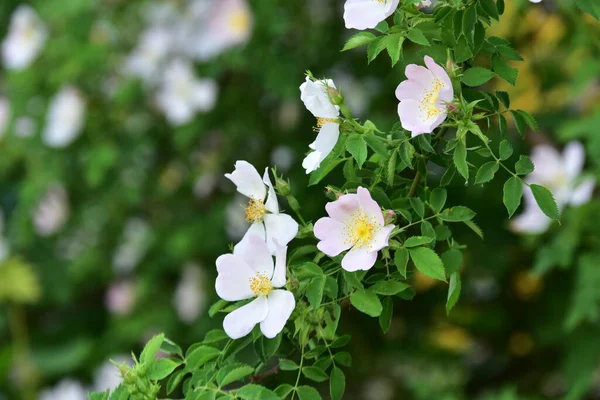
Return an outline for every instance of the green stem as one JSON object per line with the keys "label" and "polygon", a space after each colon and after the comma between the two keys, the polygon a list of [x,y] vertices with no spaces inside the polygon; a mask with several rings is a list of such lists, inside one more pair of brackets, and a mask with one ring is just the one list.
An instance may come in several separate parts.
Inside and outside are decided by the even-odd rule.
{"label": "green stem", "polygon": [[9,327],[13,342],[15,363],[18,367],[19,372],[21,376],[18,381],[23,398],[23,400],[35,400],[36,396],[36,385],[35,370],[31,361],[28,336],[26,319],[21,309],[15,305],[9,305],[6,307]]}
{"label": "green stem", "polygon": [[294,390],[292,394],[291,400],[294,400],[298,387],[303,365],[304,357],[304,352],[305,346],[303,343],[301,351],[301,358],[298,372],[295,384],[294,386]]}

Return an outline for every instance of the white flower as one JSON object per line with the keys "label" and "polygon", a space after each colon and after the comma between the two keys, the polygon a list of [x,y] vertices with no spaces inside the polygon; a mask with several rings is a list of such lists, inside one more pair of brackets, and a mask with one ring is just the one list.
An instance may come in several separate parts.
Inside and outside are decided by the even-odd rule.
{"label": "white flower", "polygon": [[204,112],[212,110],[215,105],[218,88],[216,82],[211,79],[197,79],[190,63],[183,60],[179,59],[173,61],[166,67],[161,87],[156,97],[157,104],[164,113],[169,121],[174,125],[181,125],[190,121],[199,110]]}
{"label": "white flower", "polygon": [[[122,380],[121,374],[118,368],[109,361],[107,359],[94,373],[94,391],[104,392],[107,390],[113,391],[121,384]],[[124,355],[119,355],[109,358],[120,365],[124,362],[128,365],[132,366],[131,358]]]}
{"label": "white flower", "polygon": [[418,9],[419,8],[430,7],[432,5],[432,1],[430,0],[423,0],[416,4]]}
{"label": "white flower", "polygon": [[530,2],[535,3],[539,3],[543,0],[529,0]]}
{"label": "white flower", "polygon": [[204,26],[199,29],[195,29],[194,34],[189,40],[188,45],[188,53],[199,60],[206,61],[215,57],[232,47],[244,44],[249,40],[251,34],[253,23],[253,16],[246,0],[221,0],[214,2],[209,12],[205,12]]}
{"label": "white flower", "polygon": [[7,36],[2,43],[2,51],[3,63],[7,69],[14,69],[18,70],[26,68],[33,62],[42,49],[47,37],[46,27],[32,7],[28,5],[20,5],[14,12],[12,16]]}
{"label": "white flower", "polygon": [[147,83],[153,83],[159,79],[159,68],[173,45],[172,34],[168,29],[155,27],[151,27],[144,32],[140,38],[137,46],[125,61],[123,71],[125,75],[139,77]]}
{"label": "white flower", "polygon": [[286,282],[286,254],[287,248],[277,245],[275,265],[270,252],[265,243],[260,237],[252,235],[234,249],[234,253],[220,256],[216,261],[218,274],[215,285],[217,293],[222,299],[229,301],[239,301],[256,297],[253,301],[228,314],[223,321],[224,331],[233,339],[238,339],[250,333],[256,324],[260,323],[260,329],[267,338],[273,338],[281,332],[295,307],[295,300],[293,294],[286,290],[275,290],[284,286]]}
{"label": "white flower", "polygon": [[347,0],[344,6],[344,19],[346,28],[350,29],[352,28],[362,30],[375,28],[376,25],[394,13],[399,4],[399,0]]}
{"label": "white flower", "polygon": [[64,378],[53,388],[44,390],[41,394],[39,400],[87,400],[88,398],[87,391],[81,383],[70,378]]}
{"label": "white flower", "polygon": [[274,166],[276,166],[279,171],[283,172],[287,172],[291,167],[295,159],[295,155],[294,151],[290,146],[280,145],[275,147],[270,156],[271,161]]}
{"label": "white flower", "polygon": [[195,321],[201,313],[206,307],[206,294],[204,288],[204,279],[205,281],[204,271],[198,265],[189,263],[185,267],[181,279],[177,286],[173,300],[175,308],[181,320],[187,323],[191,323]]}
{"label": "white flower", "polygon": [[14,123],[14,132],[15,136],[23,138],[27,137],[31,137],[35,132],[37,128],[36,122],[32,118],[28,116],[24,116],[16,119]]}
{"label": "white flower", "polygon": [[85,121],[85,102],[78,89],[68,86],[64,86],[52,100],[46,120],[46,124],[42,134],[42,140],[47,146],[55,148],[64,148],[73,142],[80,134]]}
{"label": "white flower", "polygon": [[46,192],[35,208],[33,215],[33,220],[35,229],[38,235],[43,236],[50,236],[58,232],[63,226],[68,219],[69,213],[68,196],[64,186],[57,184],[50,185]]}
{"label": "white flower", "polygon": [[446,119],[448,105],[454,98],[452,83],[447,72],[430,57],[425,55],[424,60],[427,68],[414,64],[407,65],[405,72],[407,79],[399,84],[396,90],[396,96],[400,102],[398,108],[399,117],[403,128],[411,132],[413,137],[425,133],[430,133]]}
{"label": "white flower", "polygon": [[4,136],[10,123],[11,114],[11,110],[10,103],[6,98],[0,96],[0,140]]}
{"label": "white flower", "polygon": [[105,303],[106,307],[110,313],[121,316],[129,315],[134,309],[136,301],[136,285],[130,281],[125,280],[112,283],[107,290],[105,297]]}
{"label": "white flower", "polygon": [[124,231],[121,243],[117,249],[113,257],[113,269],[119,273],[126,273],[131,272],[144,256],[152,243],[152,233],[151,228],[147,222],[140,218],[132,218],[127,221]]}
{"label": "white flower", "polygon": [[245,207],[246,219],[251,225],[241,242],[243,242],[250,236],[255,235],[264,239],[273,255],[276,249],[275,240],[283,246],[287,245],[296,235],[298,231],[298,223],[287,214],[280,213],[276,194],[268,173],[268,168],[266,168],[262,179],[254,166],[245,161],[236,161],[234,173],[224,175],[235,184],[238,192],[249,198],[248,206]]}
{"label": "white flower", "polygon": [[[531,157],[535,170],[525,178],[527,183],[541,185],[549,189],[552,193],[560,210],[569,205],[575,206],[584,204],[590,200],[596,184],[595,178],[591,177],[580,178],[585,158],[585,151],[583,145],[578,142],[571,142],[566,145],[562,155],[550,145],[539,145],[534,148]],[[516,217],[511,223],[512,230],[517,232],[537,234],[542,233],[547,230],[552,222],[539,208],[529,187],[523,186],[525,206],[524,213]]]}
{"label": "white flower", "polygon": [[301,98],[306,107],[317,119],[317,124],[318,134],[314,142],[308,146],[314,151],[309,153],[303,161],[302,165],[305,169],[307,174],[312,172],[318,168],[320,164],[334,148],[338,140],[340,127],[338,122],[339,112],[339,106],[332,104],[330,98],[328,91],[337,89],[332,79],[313,81],[307,76],[306,81],[300,86]]}

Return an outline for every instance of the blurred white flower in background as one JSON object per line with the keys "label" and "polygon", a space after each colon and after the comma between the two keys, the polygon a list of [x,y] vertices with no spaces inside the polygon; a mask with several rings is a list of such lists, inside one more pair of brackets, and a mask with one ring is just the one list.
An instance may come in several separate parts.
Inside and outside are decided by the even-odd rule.
{"label": "blurred white flower in background", "polygon": [[332,75],[335,82],[344,96],[344,102],[350,109],[355,116],[360,117],[365,117],[369,109],[372,98],[376,96],[380,90],[382,83],[375,78],[371,77],[362,78],[358,79],[352,75],[345,72],[338,71],[334,71]]}
{"label": "blurred white flower in background", "polygon": [[64,378],[53,388],[44,390],[41,394],[39,400],[88,400],[88,392],[81,383],[70,378]]}
{"label": "blurred white flower in background", "polygon": [[246,215],[243,206],[247,203],[247,199],[240,195],[236,195],[226,208],[226,231],[230,240],[237,242],[243,238],[248,228],[248,223],[246,220]]}
{"label": "blurred white flower in background", "polygon": [[123,380],[119,370],[109,361],[111,360],[118,364],[126,363],[127,365],[132,366],[131,358],[124,355],[118,355],[111,358],[98,367],[94,373],[94,380],[93,391],[105,392],[107,390],[111,390],[111,392],[117,388]]}
{"label": "blurred white flower in background", "polygon": [[46,192],[37,205],[33,213],[33,221],[35,229],[38,235],[46,237],[57,233],[63,226],[67,220],[69,215],[68,195],[64,187],[60,184],[53,184],[48,187]]}
{"label": "blurred white flower in background", "polygon": [[[202,14],[206,16],[204,23],[199,24],[199,29],[196,29],[193,36],[187,39],[187,46],[188,53],[193,57],[202,61],[206,61],[216,57],[223,52],[233,47],[244,44],[250,39],[253,25],[253,16],[246,0],[220,0],[211,2],[212,6],[209,11],[204,11]],[[201,4],[195,7],[204,6]]]}
{"label": "blurred white flower in background", "polygon": [[[534,148],[531,157],[535,170],[526,177],[525,181],[530,184],[540,184],[552,192],[560,211],[567,205],[577,206],[589,202],[596,184],[595,178],[590,176],[581,178],[582,170],[585,160],[585,150],[582,144],[578,142],[570,142],[565,147],[562,155],[554,148],[548,145],[539,145]],[[547,230],[552,221],[540,209],[529,187],[523,186],[525,208],[523,213],[511,221],[511,229],[516,232],[538,234]]]}
{"label": "blurred white flower in background", "polygon": [[37,125],[31,117],[27,116],[23,116],[16,119],[14,123],[14,132],[15,136],[23,138],[30,137],[34,134],[37,129]]}
{"label": "blurred white flower in background", "polygon": [[30,5],[20,5],[13,13],[7,35],[2,44],[2,55],[4,66],[8,69],[14,69],[18,70],[26,68],[33,62],[43,47],[48,35],[45,25],[36,12]]}
{"label": "blurred white flower in background", "polygon": [[10,123],[11,113],[11,108],[10,103],[8,99],[4,97],[0,97],[0,139],[4,137]]}
{"label": "blurred white flower in background", "polygon": [[169,122],[174,125],[182,125],[192,120],[196,112],[201,111],[205,112],[211,110],[215,105],[218,89],[216,82],[211,79],[197,79],[195,75],[191,64],[186,60],[178,59],[170,62],[165,70],[161,86],[156,96],[157,105],[164,113]]}
{"label": "blurred white flower in background", "polygon": [[294,150],[288,146],[283,145],[279,145],[272,150],[271,157],[271,162],[278,170],[278,172],[287,172],[291,167],[296,157]]}
{"label": "blurred white flower in background", "polygon": [[137,218],[130,218],[126,223],[121,242],[116,251],[113,257],[113,268],[116,273],[126,273],[130,272],[134,269],[144,256],[152,243],[152,230],[148,223],[142,219]]}
{"label": "blurred white flower in background", "polygon": [[205,278],[204,272],[197,264],[191,263],[187,263],[184,268],[181,279],[176,288],[173,300],[175,308],[180,319],[187,323],[193,323],[198,317],[206,308],[206,294],[204,286]]}
{"label": "blurred white flower in background", "polygon": [[7,259],[10,254],[10,247],[6,238],[6,236],[4,230],[4,213],[2,209],[0,209],[0,262],[1,262]]}
{"label": "blurred white flower in background", "polygon": [[55,148],[62,148],[67,146],[73,142],[80,134],[85,121],[85,100],[77,88],[69,86],[63,86],[53,99],[50,105],[44,129],[42,135],[42,140],[47,146]]}
{"label": "blurred white flower in background", "polygon": [[214,172],[206,172],[199,176],[195,181],[193,190],[194,194],[197,198],[202,199],[206,198],[212,194],[218,183],[220,177],[220,173]]}
{"label": "blurred white flower in background", "polygon": [[108,310],[113,314],[121,316],[129,315],[134,310],[136,299],[136,288],[134,283],[128,280],[125,280],[112,283],[107,290],[105,297],[105,304]]}
{"label": "blurred white flower in background", "polygon": [[168,29],[157,27],[150,27],[140,37],[138,45],[126,59],[124,64],[123,71],[125,75],[141,78],[146,83],[152,83],[157,81],[160,76],[160,67],[170,50],[173,44],[172,35]]}

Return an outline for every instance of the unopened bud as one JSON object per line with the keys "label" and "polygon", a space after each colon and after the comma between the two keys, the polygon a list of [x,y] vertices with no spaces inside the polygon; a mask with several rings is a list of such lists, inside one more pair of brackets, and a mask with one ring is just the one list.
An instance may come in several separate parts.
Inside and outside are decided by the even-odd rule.
{"label": "unopened bud", "polygon": [[457,107],[454,105],[450,104],[449,106],[448,104],[448,110],[451,112],[453,112],[457,110]]}
{"label": "unopened bud", "polygon": [[275,182],[275,186],[278,193],[282,196],[288,196],[291,194],[290,183],[285,180],[281,178],[277,178]]}
{"label": "unopened bud", "polygon": [[332,104],[337,105],[342,105],[344,102],[344,97],[342,93],[337,89],[333,87],[329,86],[327,86],[327,92],[330,100]]}
{"label": "unopened bud", "polygon": [[385,225],[391,224],[395,222],[396,218],[396,213],[392,210],[385,210],[384,213],[384,221]]}

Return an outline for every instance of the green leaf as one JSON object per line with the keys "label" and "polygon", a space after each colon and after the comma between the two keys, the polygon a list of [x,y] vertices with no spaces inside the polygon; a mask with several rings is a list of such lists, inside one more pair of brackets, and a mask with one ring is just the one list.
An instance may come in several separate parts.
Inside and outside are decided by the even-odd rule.
{"label": "green leaf", "polygon": [[395,251],[394,260],[394,262],[398,270],[403,277],[406,277],[406,272],[408,260],[409,256],[408,251],[406,248],[400,248]]}
{"label": "green leaf", "polygon": [[319,382],[323,382],[328,379],[328,375],[321,369],[317,367],[313,366],[309,366],[302,369],[302,373],[308,378],[314,381]]}
{"label": "green leaf", "polygon": [[420,198],[416,197],[411,197],[409,200],[410,203],[415,212],[421,217],[424,217],[425,213],[425,209],[423,201]]}
{"label": "green leaf", "polygon": [[487,82],[494,77],[495,73],[488,69],[480,67],[474,67],[465,71],[461,79],[463,83],[464,83],[468,86],[472,86],[472,87],[481,85]]}
{"label": "green leaf", "polygon": [[315,310],[319,308],[321,304],[325,287],[326,279],[325,275],[318,277],[312,278],[306,289],[306,296],[309,301],[311,305]]}
{"label": "green leaf", "polygon": [[151,364],[148,370],[148,375],[149,379],[157,381],[165,378],[171,374],[181,363],[173,360],[165,358],[162,358]]}
{"label": "green leaf", "polygon": [[446,311],[448,315],[450,312],[457,302],[460,296],[461,290],[461,279],[459,274],[460,273],[456,272],[450,275],[448,295],[446,305]]}
{"label": "green leaf", "polygon": [[160,350],[168,354],[174,354],[179,355],[182,359],[183,357],[183,353],[181,348],[175,343],[169,339],[165,338],[161,346]]}
{"label": "green leaf", "polygon": [[411,247],[415,247],[430,243],[434,240],[430,237],[418,236],[414,236],[409,238],[404,242],[404,247],[410,248]]}
{"label": "green leaf", "polygon": [[449,249],[441,255],[441,258],[445,267],[447,274],[451,275],[458,271],[462,265],[463,261],[463,256],[461,251],[457,249]]}
{"label": "green leaf", "polygon": [[504,137],[506,136],[507,132],[508,131],[506,117],[505,119],[504,115],[498,115],[499,127],[499,131],[501,136]]}
{"label": "green leaf", "polygon": [[600,20],[600,2],[599,4],[597,0],[575,0],[575,3],[578,8],[583,11],[588,13],[598,20]]}
{"label": "green leaf", "polygon": [[254,384],[247,384],[241,388],[236,392],[236,396],[244,400],[279,400],[279,396],[274,393],[266,388],[262,386]]}
{"label": "green leaf", "polygon": [[220,329],[216,329],[209,331],[205,336],[203,342],[204,344],[208,344],[217,343],[229,339],[229,337],[225,332],[224,330]]}
{"label": "green leaf", "polygon": [[539,127],[537,122],[533,116],[529,113],[523,110],[518,110],[514,111],[522,117],[525,122],[530,128],[530,129],[534,131],[538,131]]}
{"label": "green leaf", "polygon": [[467,221],[473,219],[476,214],[475,212],[464,206],[456,206],[445,210],[440,214],[440,218],[445,221],[452,222],[460,222]]}
{"label": "green leaf", "polygon": [[470,48],[464,35],[461,35],[458,40],[454,48],[455,60],[457,63],[461,63],[473,57],[473,54]]}
{"label": "green leaf", "polygon": [[480,0],[480,4],[487,15],[496,20],[499,20],[499,17],[498,8],[495,1],[493,0]]}
{"label": "green leaf", "polygon": [[392,153],[388,161],[387,172],[387,182],[388,186],[392,187],[394,185],[395,173],[396,173],[397,159],[398,150],[396,148]]}
{"label": "green leaf", "polygon": [[354,158],[358,164],[358,168],[361,169],[367,157],[367,144],[364,139],[362,135],[358,134],[352,134],[346,142],[346,148]]}
{"label": "green leaf", "polygon": [[545,215],[552,219],[557,220],[559,219],[559,211],[555,200],[552,194],[549,190],[542,186],[534,184],[531,184],[530,187],[532,191],[536,201],[538,205]]}
{"label": "green leaf", "polygon": [[316,389],[312,387],[308,386],[300,386],[297,390],[298,395],[300,400],[322,400],[322,398]]}
{"label": "green leaf", "polygon": [[503,202],[507,209],[509,217],[511,217],[519,206],[521,202],[522,192],[522,184],[520,179],[516,177],[512,177],[505,182],[503,190]]}
{"label": "green leaf", "polygon": [[348,39],[348,40],[341,51],[345,51],[368,44],[377,38],[375,35],[369,32],[359,32]]}
{"label": "green leaf", "polygon": [[523,138],[526,132],[526,127],[527,123],[524,117],[516,111],[514,110],[510,110],[511,113],[513,117],[518,133],[519,133]]}
{"label": "green leaf", "polygon": [[512,154],[513,153],[513,149],[511,145],[507,140],[503,140],[500,144],[499,149],[499,156],[500,160],[505,160],[509,158]]}
{"label": "green leaf", "polygon": [[410,142],[406,141],[400,145],[400,157],[403,162],[410,168],[413,169],[412,162],[413,157],[415,153],[415,148]]}
{"label": "green leaf", "polygon": [[347,352],[342,352],[335,354],[334,359],[335,362],[347,367],[350,367],[352,363],[352,359],[351,355]]}
{"label": "green leaf", "polygon": [[284,371],[293,371],[299,369],[299,367],[294,361],[285,359],[280,359],[280,369]]}
{"label": "green leaf", "polygon": [[482,230],[475,222],[471,221],[464,221],[464,224],[472,230],[482,239],[484,239],[484,235]]}
{"label": "green leaf", "polygon": [[345,376],[342,370],[338,367],[334,367],[331,371],[330,380],[330,394],[332,400],[341,400],[345,391]]}
{"label": "green leaf", "polygon": [[443,263],[437,254],[432,249],[422,247],[409,249],[409,253],[412,260],[418,270],[429,277],[443,281],[446,281],[445,273]]}
{"label": "green leaf", "polygon": [[495,161],[491,161],[482,165],[478,171],[475,178],[475,184],[480,184],[491,181],[494,177],[499,168],[499,164]]}
{"label": "green leaf", "polygon": [[421,30],[417,28],[411,28],[408,33],[407,38],[413,42],[424,46],[428,46],[430,45],[429,41],[425,36]]}
{"label": "green leaf", "polygon": [[370,291],[374,293],[388,296],[392,296],[397,294],[409,288],[410,285],[400,282],[389,280],[387,281],[379,281],[369,288],[369,292]]}
{"label": "green leaf", "polygon": [[443,208],[446,202],[447,197],[447,193],[446,189],[440,188],[435,188],[431,193],[430,197],[429,202],[431,206],[434,211],[439,213]]}
{"label": "green leaf", "polygon": [[386,47],[386,45],[385,36],[380,36],[374,40],[369,43],[367,49],[367,53],[368,63],[371,63]]}
{"label": "green leaf", "polygon": [[171,394],[174,390],[176,390],[179,385],[186,374],[186,370],[180,370],[176,372],[175,372],[169,379],[167,383],[167,394]]}
{"label": "green leaf", "polygon": [[494,55],[492,58],[492,68],[495,73],[500,77],[506,81],[514,86],[516,82],[518,75],[518,70],[511,67],[498,56]]}
{"label": "green leaf", "polygon": [[381,314],[382,310],[382,305],[377,295],[369,291],[364,290],[360,290],[351,294],[350,301],[355,308],[364,313],[372,317],[377,317]]}
{"label": "green leaf", "polygon": [[468,181],[469,175],[469,171],[467,161],[466,162],[467,153],[465,145],[463,141],[459,141],[456,146],[454,151],[453,158],[454,164],[461,175]]}
{"label": "green leaf", "polygon": [[477,14],[475,5],[474,5],[464,10],[462,21],[462,32],[466,38],[468,43],[473,43],[473,37],[474,27],[477,20]]}
{"label": "green leaf", "polygon": [[221,353],[220,350],[213,347],[207,346],[199,346],[192,351],[186,358],[186,370],[192,372],[198,369],[206,363],[211,360],[217,357]]}
{"label": "green leaf", "polygon": [[296,272],[296,276],[301,280],[306,279],[317,277],[323,277],[324,275],[323,271],[320,266],[312,262],[305,262],[300,266]]}
{"label": "green leaf", "polygon": [[141,354],[140,359],[140,363],[145,364],[149,364],[154,358],[158,352],[165,338],[165,335],[161,333],[161,334],[154,336],[146,345]]}
{"label": "green leaf", "polygon": [[497,97],[503,104],[507,109],[510,107],[510,99],[508,93],[504,91],[496,91],[496,95]]}
{"label": "green leaf", "polygon": [[209,309],[208,313],[211,318],[224,308],[230,303],[224,300],[219,300],[213,304]]}
{"label": "green leaf", "polygon": [[525,175],[530,173],[534,171],[534,166],[531,160],[528,156],[522,155],[521,154],[519,159],[515,165],[516,174],[519,175]]}
{"label": "green leaf", "polygon": [[372,134],[366,134],[361,136],[363,137],[369,147],[376,153],[385,158],[388,156],[388,151],[383,141],[379,137]]}
{"label": "green leaf", "polygon": [[107,392],[97,392],[89,393],[88,398],[88,400],[108,400],[109,398],[109,391],[105,391]]}
{"label": "green leaf", "polygon": [[288,384],[281,384],[274,390],[275,394],[279,396],[280,399],[285,399],[293,390],[294,392],[294,388],[292,385]]}
{"label": "green leaf", "polygon": [[220,382],[218,382],[220,388],[234,382],[241,380],[254,372],[254,368],[247,365],[244,365],[234,369],[225,375]]}
{"label": "green leaf", "polygon": [[402,46],[405,39],[403,35],[399,34],[392,34],[386,37],[386,48],[391,60],[392,68],[396,65],[401,57],[402,53]]}

